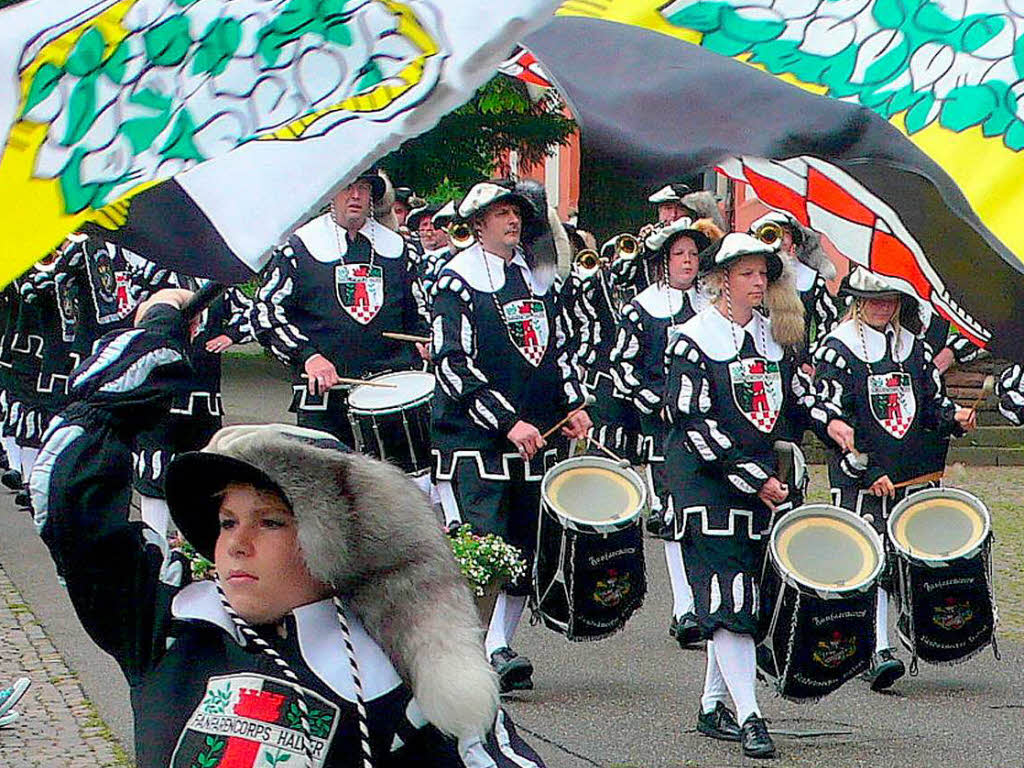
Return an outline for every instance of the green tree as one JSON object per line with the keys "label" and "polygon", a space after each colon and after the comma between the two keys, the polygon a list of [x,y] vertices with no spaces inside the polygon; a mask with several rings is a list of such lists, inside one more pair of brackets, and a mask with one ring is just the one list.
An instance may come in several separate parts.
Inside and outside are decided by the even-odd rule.
{"label": "green tree", "polygon": [[555,145],[565,144],[576,129],[576,122],[562,114],[556,103],[546,98],[535,103],[529,100],[524,83],[499,73],[480,89],[468,103],[442,118],[434,129],[411,139],[385,158],[381,164],[395,183],[410,187],[439,203],[463,194],[474,182],[493,174],[495,160],[503,150],[517,150],[522,165],[538,164]]}

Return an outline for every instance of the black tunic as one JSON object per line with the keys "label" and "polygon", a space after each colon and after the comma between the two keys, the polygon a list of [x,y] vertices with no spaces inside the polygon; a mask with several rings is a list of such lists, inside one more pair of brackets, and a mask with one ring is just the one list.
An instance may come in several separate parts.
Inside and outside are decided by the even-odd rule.
{"label": "black tunic", "polygon": [[[521,419],[544,431],[585,399],[578,376],[570,358],[563,316],[559,313],[554,291],[535,292],[532,273],[520,251],[509,265],[475,245],[454,257],[441,273],[435,288],[432,323],[433,357],[438,384],[432,407],[432,435],[435,479],[450,480],[457,460],[478,461],[488,479],[510,480],[509,464],[519,458],[506,433]],[[530,478],[539,480],[544,457],[536,456],[526,474]]]}
{"label": "black tunic", "polygon": [[[668,352],[668,376],[664,398],[666,416],[670,424],[665,450],[670,491],[667,515],[677,538],[682,539],[686,568],[695,596],[695,609],[702,632],[709,638],[719,626],[749,636],[757,633],[759,577],[773,513],[756,495],[778,468],[773,443],[790,435],[790,420],[803,418],[809,395],[793,355],[784,351],[772,338],[770,320],[756,312],[744,329],[730,322],[712,305],[683,325]],[[790,499],[778,508],[789,508]]]}

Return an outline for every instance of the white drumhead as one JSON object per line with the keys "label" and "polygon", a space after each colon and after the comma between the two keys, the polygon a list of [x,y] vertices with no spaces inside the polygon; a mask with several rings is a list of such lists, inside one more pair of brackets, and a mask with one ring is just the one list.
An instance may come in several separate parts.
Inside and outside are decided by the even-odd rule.
{"label": "white drumhead", "polygon": [[368,412],[388,411],[410,403],[414,403],[430,396],[434,392],[435,382],[434,374],[418,371],[403,371],[384,374],[370,378],[369,382],[389,384],[393,386],[383,387],[364,385],[358,385],[351,390],[348,397],[349,409]]}
{"label": "white drumhead", "polygon": [[646,506],[646,488],[639,476],[632,470],[609,459],[591,456],[581,456],[564,461],[548,471],[542,482],[542,496],[544,504],[560,519],[565,527],[592,532],[608,532],[621,529],[632,522]]}
{"label": "white drumhead", "polygon": [[796,509],[780,518],[774,527],[771,536],[771,554],[774,562],[788,580],[801,584],[818,592],[844,592],[860,589],[871,584],[878,576],[884,563],[883,551],[880,538],[870,526],[854,514],[840,508],[824,504],[811,504]]}
{"label": "white drumhead", "polygon": [[910,495],[897,504],[889,517],[887,530],[890,540],[897,550],[911,558],[932,562],[943,562],[973,555],[987,539],[990,531],[990,516],[984,504],[972,494],[953,488],[936,488],[923,490]]}

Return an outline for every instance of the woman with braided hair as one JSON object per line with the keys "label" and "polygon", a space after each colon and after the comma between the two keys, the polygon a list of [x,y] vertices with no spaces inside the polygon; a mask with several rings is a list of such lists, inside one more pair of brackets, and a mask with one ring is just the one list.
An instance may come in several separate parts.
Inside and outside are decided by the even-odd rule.
{"label": "woman with braided hair", "polygon": [[426,499],[397,468],[348,451],[328,433],[287,425],[234,426],[220,430],[202,451],[178,455],[166,472],[166,493],[172,520],[192,546],[215,564],[216,579],[192,581],[188,561],[151,528],[128,519],[133,434],[160,415],[180,378],[188,375],[188,328],[180,310],[189,293],[164,290],[140,308],[139,326],[106,336],[72,377],[74,403],[54,421],[30,482],[42,536],[65,579],[75,610],[91,637],[118,662],[131,687],[138,766],[288,765],[309,768],[544,764],[520,739],[498,704],[497,680],[483,653],[482,630],[471,597]]}

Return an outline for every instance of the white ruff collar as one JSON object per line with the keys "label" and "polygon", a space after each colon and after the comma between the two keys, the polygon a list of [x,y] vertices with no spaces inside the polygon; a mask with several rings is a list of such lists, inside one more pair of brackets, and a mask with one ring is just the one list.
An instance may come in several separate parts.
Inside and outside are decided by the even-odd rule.
{"label": "white ruff collar", "polygon": [[[338,229],[328,212],[308,222],[294,232],[315,260],[322,263],[332,263],[346,256],[348,243],[344,229]],[[370,218],[358,232],[369,240],[378,255],[385,258],[400,258],[405,250],[405,241],[401,236]]]}
{"label": "white ruff collar", "polygon": [[[457,253],[446,265],[446,269],[455,272],[474,290],[485,293],[490,293],[500,291],[505,283],[505,261],[500,257],[485,251],[478,242],[470,247]],[[540,290],[534,275],[526,263],[524,253],[517,247],[511,263],[519,267],[527,284],[535,296],[542,296],[547,293],[547,289]]]}
{"label": "white ruff collar", "polygon": [[647,312],[650,316],[663,319],[672,317],[680,311],[688,300],[691,306],[696,310],[699,301],[698,294],[693,286],[684,291],[672,287],[664,283],[653,283],[636,296],[634,301]]}
{"label": "white ruff collar", "polygon": [[810,290],[814,286],[818,273],[816,270],[795,258],[790,258],[789,261],[790,266],[793,271],[795,280],[795,286],[799,292],[804,293]]}
{"label": "white ruff collar", "polygon": [[[863,333],[863,344],[854,319],[842,321],[826,338],[833,338],[841,342],[858,359],[867,363],[878,363],[885,355],[886,351],[885,334],[864,323],[860,323]],[[909,357],[916,337],[904,328],[900,328],[898,345],[894,344],[894,362],[903,362]],[[894,336],[895,330],[891,324],[886,327],[887,333]],[[865,358],[865,346],[867,355]]]}
{"label": "white ruff collar", "polygon": [[703,309],[694,317],[680,327],[679,333],[691,339],[707,357],[717,362],[722,362],[735,358],[737,353],[737,342],[742,348],[745,333],[750,335],[759,354],[769,360],[776,361],[783,359],[784,350],[773,338],[770,319],[755,310],[751,319],[746,326],[740,326],[724,317],[713,304]]}
{"label": "white ruff collar", "polygon": [[[355,688],[340,626],[333,601],[326,599],[293,610],[300,653],[311,670],[339,696],[351,702],[356,702]],[[376,698],[400,685],[402,681],[382,649],[368,634],[356,617],[346,608],[345,613],[357,661],[365,698]],[[241,646],[242,641],[240,632],[224,609],[213,581],[199,581],[186,586],[173,598],[171,610],[174,619],[208,622],[223,629]]]}

